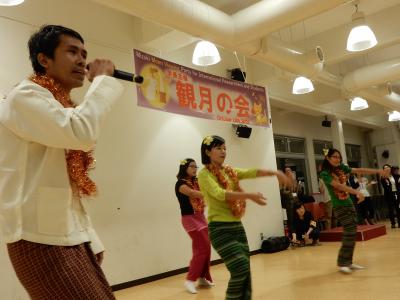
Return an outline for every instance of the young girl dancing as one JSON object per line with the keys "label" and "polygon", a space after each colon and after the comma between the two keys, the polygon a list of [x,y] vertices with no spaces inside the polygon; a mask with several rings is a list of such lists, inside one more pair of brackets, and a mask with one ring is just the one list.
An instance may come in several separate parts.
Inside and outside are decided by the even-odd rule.
{"label": "young girl dancing", "polygon": [[179,202],[182,218],[182,225],[192,240],[192,249],[193,255],[190,264],[186,280],[184,284],[188,292],[195,294],[197,291],[195,284],[199,278],[199,285],[208,286],[213,286],[210,270],[211,244],[209,240],[207,222],[204,215],[204,208],[203,195],[199,190],[199,186],[196,178],[197,168],[196,162],[192,158],[188,158],[180,162],[179,172],[177,175],[178,180],[175,186],[175,192]]}

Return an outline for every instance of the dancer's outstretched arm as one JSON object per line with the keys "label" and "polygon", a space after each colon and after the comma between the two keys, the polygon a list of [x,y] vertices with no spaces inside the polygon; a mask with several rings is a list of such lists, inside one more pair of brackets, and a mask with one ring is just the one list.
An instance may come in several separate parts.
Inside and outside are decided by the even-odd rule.
{"label": "dancer's outstretched arm", "polygon": [[378,169],[364,168],[352,168],[351,171],[351,173],[360,174],[379,174],[381,176],[386,176],[388,172],[382,169]]}
{"label": "dancer's outstretched arm", "polygon": [[288,176],[281,171],[277,170],[278,171],[269,170],[259,169],[258,168],[256,177],[262,177],[266,176],[270,177],[272,176],[276,176],[281,186],[282,185],[288,187],[290,187],[294,185],[294,183],[293,179]]}
{"label": "dancer's outstretched arm", "polygon": [[266,205],[266,199],[262,193],[257,192],[253,193],[243,192],[233,192],[227,191],[225,195],[225,198],[227,201],[232,200],[242,199],[245,200],[245,199],[249,199],[256,203],[260,205]]}
{"label": "dancer's outstretched arm", "polygon": [[200,186],[202,191],[207,191],[207,194],[212,195],[216,199],[222,201],[229,201],[243,199],[249,199],[260,205],[266,205],[266,199],[262,194],[257,192],[253,193],[246,192],[228,191],[224,189],[210,176],[206,173],[199,173],[199,180]]}
{"label": "dancer's outstretched arm", "polygon": [[203,194],[199,191],[194,189],[191,189],[188,185],[184,184],[179,187],[179,192],[189,197],[198,198],[203,198]]}

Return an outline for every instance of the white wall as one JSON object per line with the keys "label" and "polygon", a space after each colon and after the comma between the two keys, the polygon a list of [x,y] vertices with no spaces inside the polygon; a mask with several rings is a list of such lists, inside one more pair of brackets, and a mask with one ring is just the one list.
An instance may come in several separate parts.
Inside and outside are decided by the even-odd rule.
{"label": "white wall", "polygon": [[[376,148],[377,160],[378,167],[381,168],[385,164],[389,164],[393,166],[400,166],[400,137],[398,124],[397,122],[386,128],[378,130],[371,132],[369,136],[371,142],[371,146]],[[385,149],[389,151],[389,157],[387,158],[382,157],[382,153]]]}
{"label": "white wall", "polygon": [[[241,167],[257,167],[276,169],[275,154],[271,129],[255,128],[249,140],[237,138],[233,133],[231,124],[182,116],[136,107],[136,90],[134,85],[126,83],[125,93],[108,119],[96,149],[97,166],[94,175],[99,188],[99,197],[88,203],[95,226],[106,247],[104,270],[111,284],[117,284],[187,266],[191,255],[190,241],[180,223],[179,207],[174,194],[175,177],[181,159],[190,156],[200,162],[200,144],[204,135],[217,134],[226,138],[228,151],[227,163]],[[98,56],[112,59],[118,68],[131,71],[133,62],[132,48],[140,48],[135,33],[135,19],[124,14],[111,11],[87,1],[35,0],[15,8],[0,7],[0,39],[7,42],[2,43],[0,59],[0,94],[6,93],[15,84],[31,74],[26,43],[30,35],[39,25],[55,23],[74,28],[85,38],[90,60]],[[250,203],[244,221],[251,250],[259,249],[261,232],[267,235],[282,235],[283,229],[277,180],[264,178],[243,182],[243,187],[247,190],[263,192],[269,199],[268,206],[261,209]],[[26,295],[16,278],[7,257],[4,244],[0,248],[0,290],[2,299],[27,299]],[[163,53],[163,57],[191,67],[189,51],[192,47],[173,54]],[[230,65],[222,65],[208,70],[225,77],[225,68],[232,68],[232,55],[224,54]],[[80,91],[74,94],[75,99],[84,93]],[[213,252],[213,259],[219,258]]]}

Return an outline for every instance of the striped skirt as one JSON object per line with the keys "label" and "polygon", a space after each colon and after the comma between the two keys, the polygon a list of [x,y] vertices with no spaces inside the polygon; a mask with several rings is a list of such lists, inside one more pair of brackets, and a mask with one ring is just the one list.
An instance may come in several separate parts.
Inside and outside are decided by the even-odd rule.
{"label": "striped skirt", "polygon": [[357,215],[354,206],[339,206],[334,208],[333,209],[336,217],[343,227],[342,245],[339,251],[337,262],[337,266],[350,266],[353,262],[353,255],[356,241],[357,219]]}
{"label": "striped skirt", "polygon": [[82,244],[75,246],[55,246],[36,243],[20,240],[20,241],[8,244],[7,246],[10,259],[18,278],[30,296],[34,300],[72,300],[76,299],[83,300],[106,300],[115,299],[103,272],[100,267],[88,243]]}
{"label": "striped skirt", "polygon": [[247,300],[251,299],[252,291],[251,283],[250,260],[249,246],[244,228],[241,222],[209,222],[209,235],[213,248],[218,252],[230,273],[231,277],[229,281],[225,299],[230,300]]}

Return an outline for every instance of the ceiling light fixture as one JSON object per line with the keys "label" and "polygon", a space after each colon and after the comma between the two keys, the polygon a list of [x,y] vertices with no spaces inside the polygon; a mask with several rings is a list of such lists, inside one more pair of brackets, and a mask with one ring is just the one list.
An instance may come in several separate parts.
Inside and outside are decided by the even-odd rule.
{"label": "ceiling light fixture", "polygon": [[221,60],[219,52],[217,48],[213,43],[206,41],[201,41],[197,43],[193,53],[192,62],[195,65],[201,66],[205,66],[217,64]]}
{"label": "ceiling light fixture", "polygon": [[300,76],[296,78],[293,84],[292,93],[295,94],[305,94],[314,91],[314,87],[313,84],[310,79],[307,78],[302,76]]}
{"label": "ceiling light fixture", "polygon": [[397,111],[391,111],[393,112],[389,112],[388,115],[389,115],[388,120],[389,122],[400,121],[400,113]]}
{"label": "ceiling light fixture", "polygon": [[377,40],[374,33],[370,28],[365,22],[365,18],[364,13],[358,11],[358,3],[355,4],[356,12],[352,16],[352,21],[353,27],[348,37],[347,42],[347,50],[351,52],[361,51],[372,48],[377,44]]}
{"label": "ceiling light fixture", "polygon": [[351,111],[355,111],[367,109],[369,107],[367,101],[365,99],[358,97],[354,97],[351,101]]}
{"label": "ceiling light fixture", "polygon": [[21,4],[25,1],[23,0],[0,0],[0,6],[16,6]]}

